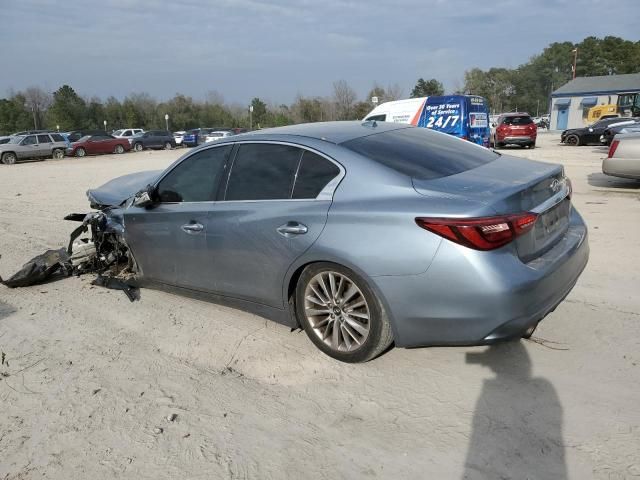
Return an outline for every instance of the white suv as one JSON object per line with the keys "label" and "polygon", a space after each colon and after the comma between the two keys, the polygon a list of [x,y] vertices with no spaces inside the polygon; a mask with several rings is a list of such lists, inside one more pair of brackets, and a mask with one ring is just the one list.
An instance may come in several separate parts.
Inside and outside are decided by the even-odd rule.
{"label": "white suv", "polygon": [[111,135],[117,138],[124,138],[128,139],[129,143],[132,143],[132,139],[136,134],[145,132],[144,131],[144,130],[140,128],[130,128],[126,129],[115,130]]}

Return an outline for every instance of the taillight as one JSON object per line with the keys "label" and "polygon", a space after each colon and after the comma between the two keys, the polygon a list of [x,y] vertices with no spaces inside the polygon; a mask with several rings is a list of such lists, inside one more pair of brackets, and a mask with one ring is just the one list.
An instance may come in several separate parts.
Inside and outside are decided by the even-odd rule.
{"label": "taillight", "polygon": [[526,212],[520,214],[504,216],[465,219],[445,218],[432,218],[420,217],[416,218],[416,223],[421,227],[454,242],[473,249],[486,251],[496,249],[505,245],[531,230],[535,224],[538,214]]}
{"label": "taillight", "polygon": [[615,153],[617,149],[619,144],[619,140],[613,140],[613,141],[610,146],[608,154],[608,158],[612,158]]}

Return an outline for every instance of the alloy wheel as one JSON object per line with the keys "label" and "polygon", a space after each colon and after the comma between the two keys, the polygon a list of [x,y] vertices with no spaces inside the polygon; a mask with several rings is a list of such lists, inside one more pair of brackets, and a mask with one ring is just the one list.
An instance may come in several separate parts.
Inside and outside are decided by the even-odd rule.
{"label": "alloy wheel", "polygon": [[76,151],[76,156],[80,157],[84,157],[86,154],[86,152],[84,148],[78,148]]}
{"label": "alloy wheel", "polygon": [[7,165],[15,164],[17,156],[13,153],[5,153],[2,157],[2,163],[6,164]]}
{"label": "alloy wheel", "polygon": [[351,352],[360,348],[365,342],[370,332],[370,310],[365,297],[359,287],[349,278],[343,274],[333,271],[323,271],[314,276],[307,284],[304,295],[304,313],[315,334],[321,340],[334,351]]}

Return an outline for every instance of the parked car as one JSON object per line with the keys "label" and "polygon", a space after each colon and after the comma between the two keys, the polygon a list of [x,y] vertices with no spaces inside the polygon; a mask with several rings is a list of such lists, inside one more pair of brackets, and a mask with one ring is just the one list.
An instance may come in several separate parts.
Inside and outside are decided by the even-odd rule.
{"label": "parked car", "polygon": [[629,133],[636,129],[640,130],[640,118],[631,118],[626,121],[622,121],[618,123],[614,123],[608,126],[604,131],[600,138],[600,142],[605,145],[609,146],[613,140],[614,137],[619,133]]}
{"label": "parked car", "polygon": [[63,137],[57,133],[42,133],[31,135],[20,135],[12,136],[8,142],[0,145],[0,160],[5,164],[13,164],[19,160],[33,158],[43,158],[47,157],[59,159],[64,157],[65,154],[66,144]]}
{"label": "parked car", "polygon": [[222,129],[216,128],[201,128],[198,133],[197,138],[197,145],[201,145],[207,142],[207,136],[214,132],[221,130]]}
{"label": "parked car", "polygon": [[223,139],[190,151],[164,171],[142,172],[121,177],[87,193],[91,206],[102,211],[94,217],[101,227],[96,240],[98,258],[111,258],[109,248],[128,256],[121,265],[135,265],[136,283],[206,296],[275,320],[294,328],[301,326],[318,349],[343,362],[361,362],[379,355],[393,343],[399,347],[484,344],[531,335],[537,324],[569,294],[588,261],[587,227],[571,202],[571,187],[562,166],[507,156],[432,130],[388,122],[329,122],[268,129]]}
{"label": "parked car", "polygon": [[141,151],[144,149],[168,149],[175,148],[176,144],[174,137],[169,131],[153,130],[144,133],[140,133],[131,138],[130,141],[132,148],[136,151]]}
{"label": "parked car", "polygon": [[183,141],[184,134],[187,133],[184,131],[177,131],[173,133],[173,135],[176,146],[181,146]]}
{"label": "parked car", "polygon": [[207,134],[205,138],[205,143],[207,142],[216,141],[236,134],[233,131],[229,130],[216,130]]}
{"label": "parked car", "polygon": [[91,135],[101,135],[106,133],[102,130],[88,130],[90,129],[84,130],[77,130],[71,131],[67,133],[67,137],[68,141],[72,143],[77,141],[86,136]]}
{"label": "parked car", "polygon": [[105,154],[112,153],[120,154],[125,152],[131,150],[131,146],[126,138],[116,138],[103,132],[102,133],[91,135],[86,135],[77,141],[73,142],[67,150],[67,154],[70,156],[83,157],[87,155]]}
{"label": "parked car", "polygon": [[500,148],[506,145],[512,144],[519,145],[523,147],[535,148],[537,136],[537,127],[528,113],[516,113],[506,113],[500,115],[494,127],[495,129],[493,141],[495,148]]}
{"label": "parked car", "polygon": [[607,158],[604,159],[602,166],[602,171],[607,175],[625,178],[637,179],[640,180],[640,133],[617,134],[613,140],[610,146]]}
{"label": "parked car", "polygon": [[611,125],[625,120],[620,117],[612,117],[610,118],[604,118],[587,127],[564,130],[561,134],[561,142],[573,146],[596,144],[601,144],[600,138],[604,133],[605,129]]}
{"label": "parked car", "polygon": [[188,147],[194,147],[198,145],[198,136],[201,129],[199,128],[195,129],[189,130],[183,135],[183,139],[182,144]]}
{"label": "parked car", "polygon": [[144,133],[144,129],[140,128],[128,128],[124,129],[120,129],[113,132],[112,136],[116,138],[127,138],[132,144],[132,138],[140,133]]}

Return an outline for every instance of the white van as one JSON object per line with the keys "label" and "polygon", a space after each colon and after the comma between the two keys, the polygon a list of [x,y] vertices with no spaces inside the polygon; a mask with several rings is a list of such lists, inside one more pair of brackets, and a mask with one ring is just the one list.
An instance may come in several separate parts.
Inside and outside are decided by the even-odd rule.
{"label": "white van", "polygon": [[434,130],[445,133],[488,147],[490,134],[488,109],[486,100],[482,97],[471,95],[449,95],[425,97],[387,102],[380,105],[373,110],[365,117],[365,121],[380,121],[409,124]]}

